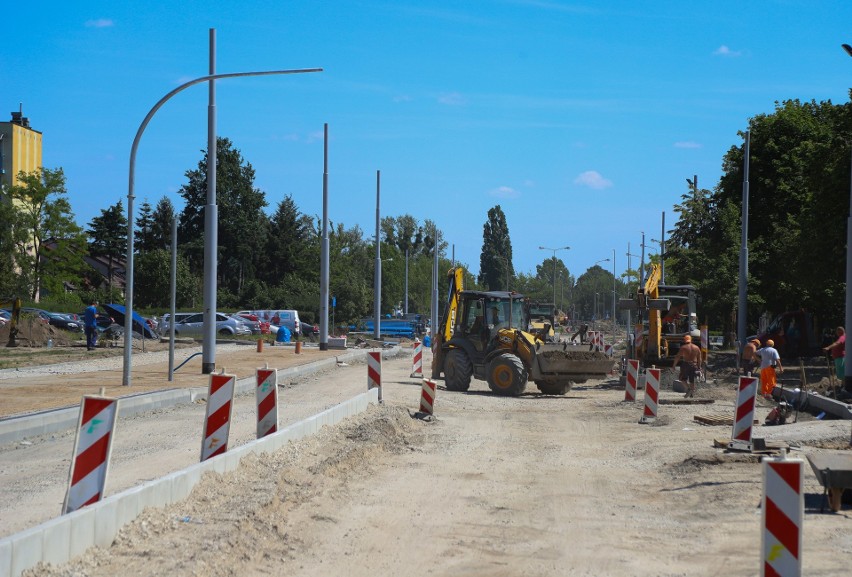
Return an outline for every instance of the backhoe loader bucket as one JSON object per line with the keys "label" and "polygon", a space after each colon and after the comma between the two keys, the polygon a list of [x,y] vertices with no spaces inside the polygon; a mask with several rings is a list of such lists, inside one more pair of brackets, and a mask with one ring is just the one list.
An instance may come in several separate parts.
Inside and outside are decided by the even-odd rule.
{"label": "backhoe loader bucket", "polygon": [[589,350],[587,345],[575,345],[564,343],[549,343],[537,345],[532,370],[532,376],[534,381],[557,382],[583,382],[589,379],[597,379],[606,378],[613,366],[613,361],[602,352]]}

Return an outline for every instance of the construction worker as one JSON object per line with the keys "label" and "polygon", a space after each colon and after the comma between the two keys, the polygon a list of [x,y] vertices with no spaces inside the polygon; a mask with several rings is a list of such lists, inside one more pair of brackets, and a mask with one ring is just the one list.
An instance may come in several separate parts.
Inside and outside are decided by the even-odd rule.
{"label": "construction worker", "polygon": [[692,343],[692,337],[686,334],[683,338],[683,342],[674,359],[673,368],[677,367],[679,362],[683,362],[680,371],[679,379],[685,383],[687,389],[685,397],[694,397],[696,380],[701,364],[701,349],[696,345]]}
{"label": "construction worker", "polygon": [[770,339],[766,341],[766,346],[760,349],[756,353],[760,359],[760,375],[761,391],[764,398],[770,398],[777,381],[776,378],[776,373],[782,373],[783,369],[781,365],[779,352],[774,348],[774,341]]}
{"label": "construction worker", "polygon": [[754,339],[747,343],[743,349],[741,361],[741,365],[743,376],[752,373],[756,367],[760,357],[755,356],[761,342],[758,339]]}

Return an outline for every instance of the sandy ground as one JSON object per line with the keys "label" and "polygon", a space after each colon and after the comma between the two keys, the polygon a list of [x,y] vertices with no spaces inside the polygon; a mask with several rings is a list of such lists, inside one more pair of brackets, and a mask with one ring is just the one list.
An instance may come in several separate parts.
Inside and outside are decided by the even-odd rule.
{"label": "sandy ground", "polygon": [[[639,425],[642,403],[626,403],[616,381],[590,381],[559,398],[530,392],[519,398],[496,397],[478,380],[467,394],[438,389],[434,419],[413,418],[420,399],[420,381],[410,378],[411,359],[402,357],[384,363],[384,404],[265,458],[248,457],[234,474],[207,476],[188,499],[165,509],[149,510],[123,530],[109,549],[93,549],[64,567],[40,567],[30,575],[449,575],[479,576],[554,575],[759,575],[761,468],[757,455],[729,454],[713,447],[714,439],[730,438],[730,426],[704,426],[694,422],[695,415],[733,415],[734,383],[710,382],[699,387],[698,397],[715,401],[708,405],[661,404],[656,424]],[[62,506],[73,434],[37,438],[0,449],[0,527],[5,535],[54,516]],[[197,461],[203,405],[162,410],[119,423],[108,494]],[[839,513],[821,513],[822,489],[805,463],[804,575],[847,575],[852,552],[852,509],[846,504]],[[281,388],[285,422],[311,414],[362,391],[366,381],[365,365],[346,365]],[[797,424],[756,428],[754,436],[794,445],[793,457],[849,446],[850,422],[803,419]],[[253,437],[253,402],[238,399],[232,442],[240,445]],[[771,407],[761,399],[756,417],[762,422]],[[683,396],[664,389],[661,401],[676,401]]]}

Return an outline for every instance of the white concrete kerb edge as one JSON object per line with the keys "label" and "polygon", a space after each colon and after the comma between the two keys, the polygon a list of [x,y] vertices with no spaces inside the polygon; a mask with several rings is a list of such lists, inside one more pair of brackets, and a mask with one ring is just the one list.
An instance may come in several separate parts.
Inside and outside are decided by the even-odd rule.
{"label": "white concrete kerb edge", "polygon": [[365,411],[370,404],[378,404],[378,389],[372,389],[325,411],[286,427],[276,433],[235,448],[220,456],[108,497],[102,501],[0,540],[0,577],[17,577],[40,562],[65,563],[94,545],[109,546],[122,527],[133,520],[147,507],[162,507],[185,499],[207,471],[222,473],[237,469],[241,458],[247,455],[273,452],[287,443],[313,434],[323,425],[334,425],[351,415]]}

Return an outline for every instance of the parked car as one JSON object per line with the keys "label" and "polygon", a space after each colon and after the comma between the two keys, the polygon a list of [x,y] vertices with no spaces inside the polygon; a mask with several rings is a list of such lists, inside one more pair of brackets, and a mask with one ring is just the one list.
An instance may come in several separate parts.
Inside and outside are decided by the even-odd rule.
{"label": "parked car", "polygon": [[266,309],[268,310],[245,310],[237,312],[236,315],[240,315],[247,314],[256,315],[260,321],[270,323],[270,330],[274,334],[279,326],[285,326],[291,333],[295,332],[296,323],[300,322],[298,312],[294,310]]}
{"label": "parked car", "polygon": [[22,313],[27,313],[35,315],[41,318],[45,323],[55,327],[74,332],[83,332],[83,323],[72,320],[67,316],[61,313],[57,313],[29,307],[21,308]]}
{"label": "parked car", "polygon": [[313,341],[315,337],[319,335],[320,330],[318,325],[316,325],[302,321],[300,321],[301,336],[307,338]]}
{"label": "parked car", "polygon": [[[109,315],[105,313],[98,312],[96,316],[96,322],[98,330],[102,331],[108,328],[115,323],[114,319]],[[75,315],[82,326],[85,326],[85,312],[80,312]]]}
{"label": "parked car", "polygon": [[[241,320],[222,313],[216,313],[216,332],[220,335],[251,335],[251,328]],[[203,313],[196,313],[180,321],[175,324],[175,336],[201,336],[203,333],[203,325],[204,317]]]}
{"label": "parked car", "polygon": [[[170,313],[165,313],[159,323],[159,332],[164,335],[170,332],[170,323],[171,317]],[[185,312],[176,312],[175,315],[176,323],[180,323],[189,317],[201,313]]]}

